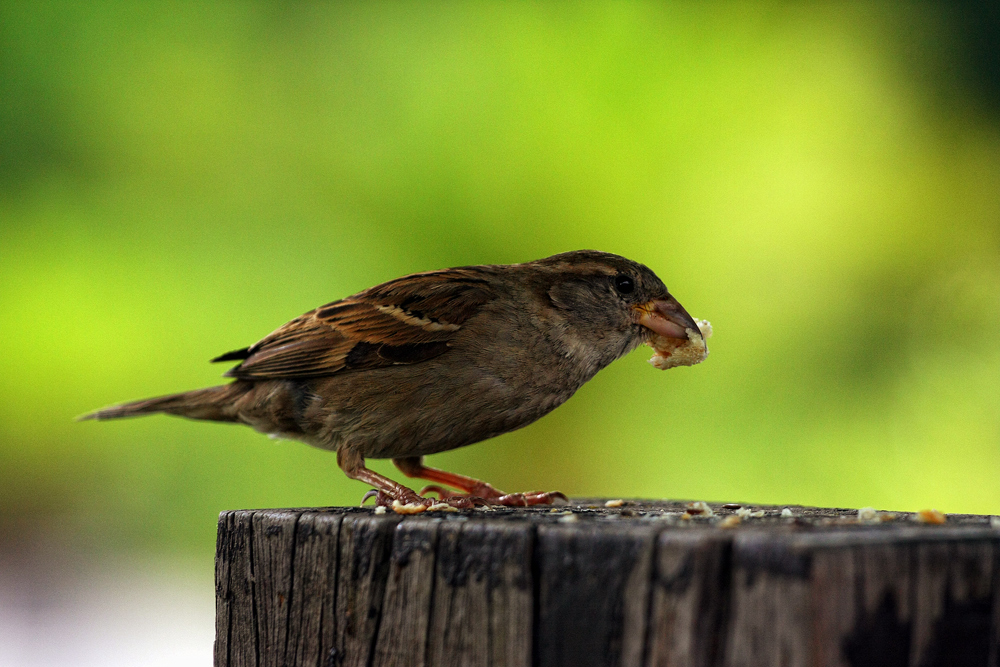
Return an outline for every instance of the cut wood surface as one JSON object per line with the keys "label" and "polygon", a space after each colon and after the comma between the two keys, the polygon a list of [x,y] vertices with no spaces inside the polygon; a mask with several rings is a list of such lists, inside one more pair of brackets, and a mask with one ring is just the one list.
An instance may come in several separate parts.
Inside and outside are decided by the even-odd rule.
{"label": "cut wood surface", "polygon": [[737,506],[660,501],[626,501],[621,507],[605,507],[605,501],[583,499],[558,508],[511,508],[399,515],[362,508],[286,509],[227,511],[220,516],[216,562],[217,610],[215,666],[540,666],[880,666],[1000,666],[1000,526],[994,517],[950,514],[944,524],[923,523],[910,513],[859,514],[857,510],[793,507]]}

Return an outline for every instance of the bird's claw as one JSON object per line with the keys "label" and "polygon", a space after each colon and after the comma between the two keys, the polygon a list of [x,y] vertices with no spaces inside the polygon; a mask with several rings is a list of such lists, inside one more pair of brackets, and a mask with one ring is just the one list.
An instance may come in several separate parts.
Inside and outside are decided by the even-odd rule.
{"label": "bird's claw", "polygon": [[[504,494],[490,487],[486,488],[482,495],[457,492],[438,485],[428,485],[421,489],[419,494],[411,492],[400,498],[395,498],[383,490],[372,489],[365,493],[361,502],[362,507],[372,497],[376,498],[375,506],[390,509],[397,513],[406,514],[422,513],[435,505],[444,504],[456,509],[471,509],[481,506],[500,506],[521,507],[537,505],[552,505],[557,500],[568,502],[566,495],[558,491],[548,492],[532,492]],[[429,493],[437,494],[437,498],[425,496]]]}
{"label": "bird's claw", "polygon": [[389,495],[383,491],[376,489],[371,489],[365,493],[361,501],[360,506],[364,506],[368,499],[373,497],[376,499],[375,506],[378,507],[382,507],[391,508],[394,499]]}
{"label": "bird's claw", "polygon": [[567,495],[557,491],[551,492],[532,492],[504,494],[489,487],[487,491],[481,495],[475,495],[456,492],[438,485],[429,485],[420,490],[420,496],[429,493],[436,493],[443,502],[450,502],[462,498],[468,499],[475,506],[488,506],[492,505],[509,506],[525,506],[554,504],[557,499],[568,503]]}
{"label": "bird's claw", "polygon": [[558,491],[548,492],[541,492],[535,491],[531,492],[506,494],[497,498],[495,502],[498,504],[508,506],[520,506],[549,505],[554,504],[557,499],[562,501],[568,504],[568,499],[566,495]]}
{"label": "bird's claw", "polygon": [[420,495],[423,496],[428,493],[436,493],[438,496],[438,501],[443,502],[460,509],[466,509],[478,506],[487,506],[490,504],[488,500],[474,495],[456,492],[438,485],[430,485],[423,487],[420,491]]}
{"label": "bird's claw", "polygon": [[419,495],[415,493],[408,494],[401,498],[395,498],[382,490],[372,489],[365,493],[361,502],[362,507],[368,499],[374,497],[376,501],[374,506],[390,509],[397,513],[406,514],[421,513],[434,506],[444,504],[456,509],[471,509],[478,505],[488,505],[487,501],[482,498],[454,493],[440,493],[446,490],[436,487],[430,487],[430,491],[439,492],[439,498],[424,497],[427,489],[421,491]]}
{"label": "bird's claw", "polygon": [[548,496],[548,500],[543,503],[546,504],[556,504],[555,501],[557,500],[562,501],[558,504],[569,504],[569,499],[564,493],[557,491],[552,492],[548,492],[542,495]]}

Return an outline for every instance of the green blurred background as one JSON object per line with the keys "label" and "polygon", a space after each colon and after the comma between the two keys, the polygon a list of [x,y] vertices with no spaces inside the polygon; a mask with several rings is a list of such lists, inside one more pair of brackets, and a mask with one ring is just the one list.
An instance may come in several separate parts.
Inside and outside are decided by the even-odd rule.
{"label": "green blurred background", "polygon": [[522,431],[430,458],[431,464],[487,479],[505,490],[559,489],[572,495],[635,496],[1000,514],[1000,116],[995,9],[977,4],[451,3],[36,3],[0,4],[0,536],[9,545],[43,535],[81,553],[136,553],[195,562],[196,571],[210,574],[217,512],[234,508],[356,504],[367,487],[344,478],[331,454],[292,442],[274,442],[246,428],[159,417],[110,423],[74,423],[74,416],[111,403],[219,383],[223,368],[206,363],[214,355],[247,345],[301,312],[401,274],[457,265],[520,262],[583,247],[619,253],[651,266],[693,315],[711,320],[716,332],[706,364],[661,373],[646,365],[647,347],[608,367],[562,408]]}

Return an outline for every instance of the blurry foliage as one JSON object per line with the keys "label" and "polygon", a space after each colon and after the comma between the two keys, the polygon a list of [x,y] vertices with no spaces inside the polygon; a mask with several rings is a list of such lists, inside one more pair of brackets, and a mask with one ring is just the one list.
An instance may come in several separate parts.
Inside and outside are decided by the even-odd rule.
{"label": "blurry foliage", "polygon": [[211,552],[216,512],[241,507],[354,504],[366,489],[339,473],[333,455],[295,443],[273,442],[247,429],[160,417],[104,424],[74,424],[73,416],[106,404],[219,382],[208,358],[254,341],[302,311],[401,274],[453,265],[523,261],[570,249],[595,248],[623,254],[651,266],[693,315],[710,319],[717,329],[706,364],[660,373],[645,365],[646,348],[604,370],[566,405],[525,430],[431,458],[431,463],[490,480],[506,490],[557,488],[573,495],[642,496],[1000,513],[1000,138],[997,102],[996,13],[987,3],[908,5],[666,4],[354,4],[192,3],[3,3],[0,7],[0,510],[6,530],[47,527],[105,547]]}

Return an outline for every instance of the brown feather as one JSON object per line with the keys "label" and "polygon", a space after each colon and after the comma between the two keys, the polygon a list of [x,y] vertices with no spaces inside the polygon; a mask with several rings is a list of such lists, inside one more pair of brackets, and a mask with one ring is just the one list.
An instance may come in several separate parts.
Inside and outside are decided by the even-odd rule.
{"label": "brown feather", "polygon": [[487,281],[477,275],[475,268],[445,270],[413,275],[376,286],[351,297],[324,305],[291,321],[249,348],[244,361],[224,375],[231,377],[249,379],[307,378],[333,375],[343,371],[422,362],[445,353],[454,334],[494,296]]}

